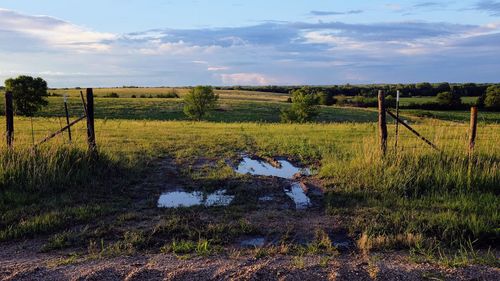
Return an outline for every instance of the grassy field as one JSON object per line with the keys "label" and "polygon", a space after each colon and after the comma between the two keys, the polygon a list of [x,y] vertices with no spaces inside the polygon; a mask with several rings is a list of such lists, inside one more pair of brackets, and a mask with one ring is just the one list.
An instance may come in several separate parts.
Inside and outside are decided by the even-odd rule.
{"label": "grassy field", "polygon": [[[400,101],[400,105],[404,106],[412,104],[419,104],[426,103],[437,102],[437,98],[435,97],[402,97]],[[466,104],[472,104],[476,102],[478,98],[476,97],[462,97],[462,102]]]}
{"label": "grassy field", "polygon": [[[362,249],[409,249],[422,252],[438,248],[454,249],[471,243],[480,248],[497,247],[499,242],[500,208],[499,186],[500,178],[500,125],[491,120],[481,123],[478,131],[476,155],[470,164],[466,153],[468,124],[420,118],[413,126],[438,146],[443,152],[434,151],[405,130],[401,131],[398,155],[392,150],[394,126],[389,126],[390,153],[383,160],[379,154],[377,140],[376,111],[324,106],[319,120],[334,123],[288,124],[271,123],[279,120],[279,108],[289,105],[282,102],[222,98],[221,107],[207,122],[187,122],[182,114],[182,101],[177,99],[96,98],[96,134],[101,157],[97,161],[87,158],[84,122],[73,128],[73,144],[67,144],[66,134],[59,136],[35,151],[29,150],[33,136],[36,141],[62,126],[63,119],[58,117],[62,108],[61,97],[50,97],[50,106],[32,119],[16,116],[15,152],[8,151],[0,141],[0,215],[0,241],[33,237],[41,234],[50,235],[48,247],[61,239],[67,241],[68,229],[100,221],[108,226],[87,231],[82,243],[86,245],[97,239],[112,240],[123,236],[126,241],[131,237],[119,226],[104,219],[113,214],[127,214],[139,196],[129,188],[140,182],[148,172],[149,164],[162,157],[172,158],[181,175],[189,179],[195,188],[210,189],[224,185],[235,194],[237,202],[253,202],[246,190],[247,178],[236,174],[229,164],[239,158],[243,152],[264,157],[285,156],[298,163],[311,166],[318,173],[315,177],[327,192],[323,199],[324,215],[343,217],[346,228]],[[179,239],[204,239],[216,245],[229,243],[239,235],[253,232],[257,228],[244,216],[256,206],[246,203],[223,209],[192,211],[166,211],[160,214],[174,230],[161,235],[164,241]],[[209,225],[198,218],[199,214],[212,214],[223,218],[217,224]],[[75,117],[81,109],[77,97],[71,97],[71,111]],[[149,235],[156,235],[156,227],[139,230]],[[234,230],[234,236],[220,236],[228,228]],[[0,126],[5,127],[5,118],[0,118]],[[245,221],[237,226],[234,221]],[[209,232],[214,227],[219,231]]]}

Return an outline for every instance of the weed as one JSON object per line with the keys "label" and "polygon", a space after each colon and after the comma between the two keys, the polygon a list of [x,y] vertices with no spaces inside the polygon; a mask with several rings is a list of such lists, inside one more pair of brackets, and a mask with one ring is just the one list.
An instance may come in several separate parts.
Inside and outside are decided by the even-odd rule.
{"label": "weed", "polygon": [[296,256],[292,257],[292,263],[295,268],[300,269],[304,269],[305,267],[305,261],[303,257],[304,256]]}

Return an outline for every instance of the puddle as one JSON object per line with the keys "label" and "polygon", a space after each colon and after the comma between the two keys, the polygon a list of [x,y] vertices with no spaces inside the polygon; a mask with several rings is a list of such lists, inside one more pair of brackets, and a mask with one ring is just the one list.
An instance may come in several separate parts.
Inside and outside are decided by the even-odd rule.
{"label": "puddle", "polygon": [[202,205],[206,207],[221,206],[227,206],[234,200],[234,196],[230,195],[226,195],[226,190],[219,190],[213,193],[208,194],[198,191],[191,192],[179,191],[168,192],[161,195],[158,201],[158,208],[172,208],[187,207],[200,206]]}
{"label": "puddle", "polygon": [[281,166],[278,168],[265,161],[261,160],[255,160],[248,157],[244,157],[242,162],[239,165],[235,171],[240,174],[248,174],[262,176],[273,176],[288,179],[292,179],[295,174],[299,173],[306,176],[311,174],[310,170],[306,168],[301,168],[293,166],[289,161],[283,160],[278,160]]}
{"label": "puddle", "polygon": [[306,195],[303,189],[300,184],[301,183],[295,182],[294,181],[289,188],[285,188],[285,192],[287,196],[288,196],[294,201],[296,208],[296,209],[301,210],[306,209],[311,206],[311,202],[310,198]]}
{"label": "puddle", "polygon": [[265,244],[265,238],[261,237],[255,237],[257,238],[253,238],[241,241],[240,244],[243,247],[258,247],[256,248],[263,247]]}
{"label": "puddle", "polygon": [[264,197],[260,197],[259,200],[259,201],[264,202],[269,202],[274,200],[274,197],[272,196],[262,196]]}

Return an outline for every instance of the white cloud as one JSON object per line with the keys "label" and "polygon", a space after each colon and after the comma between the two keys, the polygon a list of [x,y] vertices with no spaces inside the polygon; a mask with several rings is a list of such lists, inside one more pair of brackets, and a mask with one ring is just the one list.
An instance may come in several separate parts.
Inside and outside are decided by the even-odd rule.
{"label": "white cloud", "polygon": [[267,85],[272,84],[274,80],[269,78],[262,74],[256,73],[234,73],[230,74],[221,74],[220,76],[224,85]]}
{"label": "white cloud", "polygon": [[222,66],[210,66],[206,69],[209,71],[214,71],[214,72],[218,71],[222,71],[230,69],[228,68],[230,67]]}
{"label": "white cloud", "polygon": [[33,38],[46,43],[46,47],[51,48],[61,48],[83,52],[88,51],[107,51],[111,47],[105,42],[108,40],[113,40],[117,38],[116,34],[97,32],[51,17],[45,16],[31,16],[20,14],[10,10],[0,9],[0,29],[7,32],[29,37]]}
{"label": "white cloud", "polygon": [[222,47],[214,45],[210,46],[203,46],[193,45],[185,42],[181,40],[181,41],[176,42],[156,43],[150,44],[147,46],[139,49],[138,52],[145,55],[180,55],[205,54],[214,52],[222,48]]}

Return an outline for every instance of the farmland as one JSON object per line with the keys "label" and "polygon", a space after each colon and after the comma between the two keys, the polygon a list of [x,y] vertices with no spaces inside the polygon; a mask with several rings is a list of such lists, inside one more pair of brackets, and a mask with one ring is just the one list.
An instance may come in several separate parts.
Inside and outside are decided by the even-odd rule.
{"label": "farmland", "polygon": [[[1,142],[0,183],[4,193],[0,202],[0,242],[25,241],[37,237],[40,251],[70,255],[69,263],[80,263],[90,259],[102,259],[146,253],[169,253],[184,259],[211,256],[249,255],[258,259],[283,255],[296,262],[309,264],[312,256],[324,261],[339,259],[339,250],[334,245],[335,236],[346,239],[371,262],[372,258],[386,251],[401,250],[413,261],[424,261],[453,268],[474,264],[497,267],[498,226],[500,222],[498,188],[500,180],[500,129],[498,112],[480,112],[476,154],[471,171],[467,154],[468,112],[432,112],[433,118],[414,110],[404,111],[403,115],[416,129],[439,147],[443,153],[437,152],[401,128],[399,150],[394,154],[394,124],[389,125],[390,152],[385,159],[380,157],[377,139],[376,110],[339,107],[322,107],[316,123],[300,124],[279,124],[279,110],[288,107],[287,95],[240,91],[220,91],[220,106],[205,122],[190,122],[182,113],[183,99],[139,98],[140,95],[167,94],[171,89],[118,89],[96,89],[96,134],[100,157],[96,163],[86,157],[85,123],[73,127],[73,143],[68,145],[66,133],[33,151],[29,149],[32,142],[63,126],[62,97],[50,96],[49,105],[33,118],[16,117],[15,150],[9,153]],[[243,153],[264,158],[284,157],[297,165],[311,168],[314,174],[304,182],[322,189],[322,194],[312,198],[313,208],[304,212],[282,207],[287,201],[264,204],[256,196],[268,193],[279,198],[276,192],[285,183],[277,179],[236,174],[234,170]],[[165,209],[156,208],[158,197],[165,190],[177,186],[210,193],[222,187],[236,197],[228,207]],[[72,118],[83,114],[78,90],[50,90],[58,94],[68,93]],[[263,237],[276,243],[248,249],[235,247],[244,237]],[[120,98],[104,98],[114,91]],[[177,90],[181,98],[186,90]],[[5,127],[3,117],[0,126]]]}

